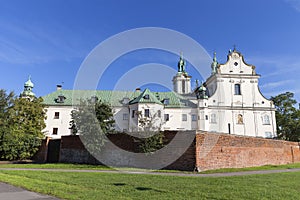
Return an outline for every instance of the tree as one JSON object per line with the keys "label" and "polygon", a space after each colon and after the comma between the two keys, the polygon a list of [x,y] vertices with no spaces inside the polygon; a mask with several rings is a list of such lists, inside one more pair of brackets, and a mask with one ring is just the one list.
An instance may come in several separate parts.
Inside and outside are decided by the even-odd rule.
{"label": "tree", "polygon": [[137,135],[137,139],[139,140],[139,146],[140,150],[144,153],[153,153],[158,150],[164,147],[163,139],[164,137],[163,131],[161,131],[162,124],[163,124],[161,119],[159,118],[157,113],[151,116],[147,117],[143,116],[141,111],[137,112],[138,118],[139,131],[134,135]]}
{"label": "tree", "polygon": [[79,133],[82,136],[81,139],[85,145],[86,148],[92,153],[96,153],[100,151],[105,142],[105,134],[109,134],[114,132],[114,124],[113,113],[111,107],[107,104],[102,102],[101,100],[93,102],[89,100],[81,100],[79,105],[76,109],[72,111],[71,116],[72,120],[70,122],[70,128],[73,134]]}
{"label": "tree", "polygon": [[[4,120],[6,125],[3,130],[1,135],[0,148],[0,155],[2,159],[9,160],[15,160],[30,159],[38,150],[41,144],[41,140],[43,139],[44,135],[42,131],[45,127],[45,122],[44,122],[46,115],[45,107],[42,103],[42,98],[18,98],[12,97],[12,92],[6,96],[7,101],[3,104],[5,98],[2,98],[1,99],[2,105],[6,105],[4,111],[1,107],[1,121]],[[4,97],[3,92],[0,94]]]}
{"label": "tree", "polygon": [[6,91],[1,89],[0,92],[0,158],[2,158],[2,154],[1,149],[5,135],[9,132],[8,119],[9,114],[8,113],[9,108],[12,106],[14,100],[14,96],[15,96],[13,92],[11,92],[8,94],[6,94]]}
{"label": "tree", "polygon": [[294,98],[294,94],[290,92],[285,92],[287,93],[280,94],[274,97],[271,97],[276,109],[276,113],[277,131],[278,138],[291,141],[299,141],[300,137],[300,112],[299,108],[294,107],[297,103],[297,102]]}

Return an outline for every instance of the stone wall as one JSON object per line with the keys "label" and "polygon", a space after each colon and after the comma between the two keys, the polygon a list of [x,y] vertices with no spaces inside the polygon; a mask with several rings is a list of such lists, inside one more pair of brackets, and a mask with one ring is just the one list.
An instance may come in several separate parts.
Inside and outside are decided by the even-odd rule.
{"label": "stone wall", "polygon": [[291,142],[279,140],[240,136],[224,134],[210,133],[202,133],[196,135],[196,167],[199,171],[223,168],[238,168],[268,165],[288,164],[289,163],[300,162],[300,148],[298,142]]}

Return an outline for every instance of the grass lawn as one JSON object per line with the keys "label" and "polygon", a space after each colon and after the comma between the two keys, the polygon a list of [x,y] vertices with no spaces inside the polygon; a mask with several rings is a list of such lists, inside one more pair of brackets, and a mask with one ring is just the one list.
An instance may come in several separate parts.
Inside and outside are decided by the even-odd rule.
{"label": "grass lawn", "polygon": [[300,187],[300,172],[284,173],[260,175],[253,175],[217,178],[211,177],[184,177],[155,175],[133,174],[126,174],[82,172],[62,172],[30,171],[8,171],[0,169],[0,181],[6,182],[38,192],[55,196],[64,199],[82,199],[86,200],[93,199],[179,199],[273,199],[299,199]]}

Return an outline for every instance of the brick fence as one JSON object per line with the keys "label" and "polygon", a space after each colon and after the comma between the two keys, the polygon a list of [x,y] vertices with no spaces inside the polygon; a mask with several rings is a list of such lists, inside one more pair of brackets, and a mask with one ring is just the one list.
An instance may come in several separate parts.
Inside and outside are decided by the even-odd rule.
{"label": "brick fence", "polygon": [[[167,145],[172,140],[176,134],[191,134],[195,136],[193,141],[183,154],[171,164],[164,168],[167,169],[171,169],[192,171],[195,170],[201,171],[206,170],[224,168],[236,168],[269,165],[287,164],[289,163],[300,162],[300,150],[299,143],[295,142],[290,142],[279,140],[267,139],[224,134],[203,132],[199,133],[191,132],[165,132],[165,137],[164,141]],[[59,162],[76,163],[101,164],[85,148],[78,136],[63,136],[61,139]],[[109,139],[117,146],[127,151],[135,153],[139,152],[137,141],[131,136],[124,134],[109,135]],[[135,166],[133,160],[126,166],[130,167]],[[127,160],[132,158],[123,157],[122,159]],[[115,155],[110,152],[112,154],[105,154],[113,157]],[[176,151],[176,148],[182,148],[178,146],[171,151]],[[172,153],[164,155],[167,156],[172,156]],[[159,158],[158,162],[166,158]],[[44,146],[42,151],[46,152]],[[105,150],[109,152],[111,149]]]}
{"label": "brick fence", "polygon": [[296,162],[300,162],[300,148],[298,142],[291,142],[279,140],[267,139],[224,134],[202,133],[196,135],[196,167],[198,171],[223,168],[237,168],[258,166],[267,165],[275,165],[292,163]]}

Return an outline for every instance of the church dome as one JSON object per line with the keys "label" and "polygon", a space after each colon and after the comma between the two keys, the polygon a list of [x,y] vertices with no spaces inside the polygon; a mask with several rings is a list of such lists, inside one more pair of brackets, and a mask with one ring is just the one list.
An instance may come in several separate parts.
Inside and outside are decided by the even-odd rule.
{"label": "church dome", "polygon": [[24,86],[27,87],[32,87],[33,89],[34,85],[30,79],[29,77],[28,81],[25,82]]}

